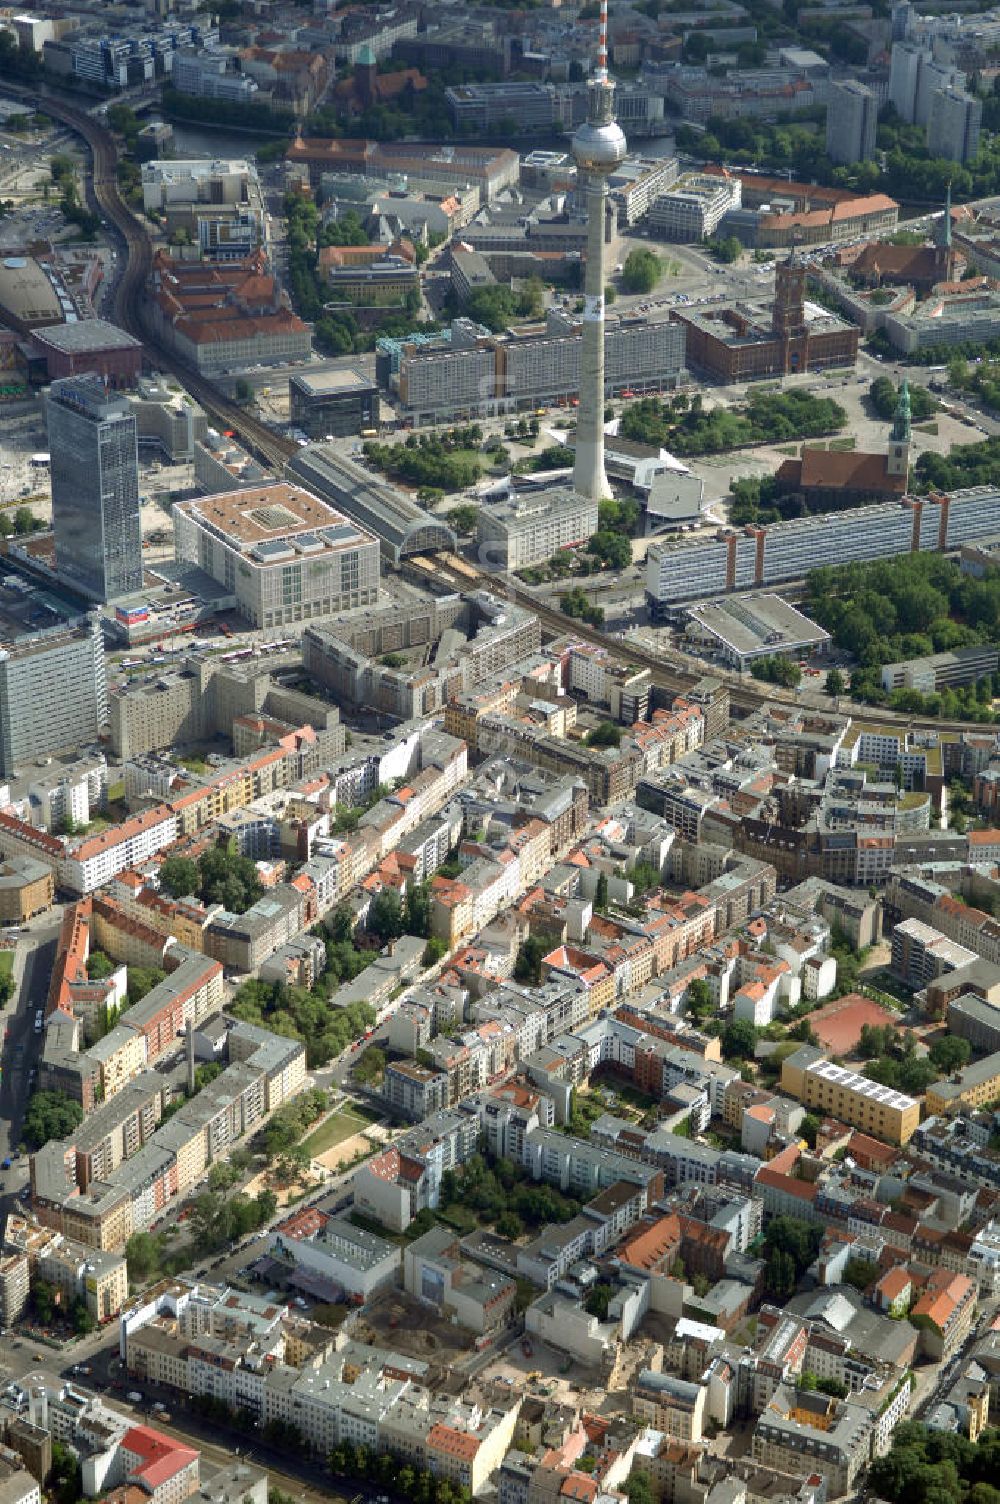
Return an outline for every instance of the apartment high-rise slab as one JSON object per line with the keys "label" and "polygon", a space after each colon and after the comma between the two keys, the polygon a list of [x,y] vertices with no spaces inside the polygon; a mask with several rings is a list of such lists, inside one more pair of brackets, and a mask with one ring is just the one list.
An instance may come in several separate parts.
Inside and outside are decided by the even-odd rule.
{"label": "apartment high-rise slab", "polygon": [[83,618],[26,637],[0,641],[0,775],[7,776],[36,762],[40,755],[80,748],[96,740],[107,718],[108,708],[103,634],[96,611]]}

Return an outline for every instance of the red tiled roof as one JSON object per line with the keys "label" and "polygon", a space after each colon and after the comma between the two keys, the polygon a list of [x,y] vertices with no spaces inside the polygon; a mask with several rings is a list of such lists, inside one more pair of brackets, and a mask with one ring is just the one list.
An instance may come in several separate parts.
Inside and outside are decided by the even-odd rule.
{"label": "red tiled roof", "polygon": [[641,1225],[619,1245],[617,1256],[622,1262],[638,1268],[652,1269],[680,1239],[680,1222],[677,1214],[667,1214],[650,1225]]}
{"label": "red tiled roof", "polygon": [[438,1423],[433,1426],[427,1436],[427,1447],[470,1462],[475,1458],[481,1444],[478,1438],[466,1432]]}
{"label": "red tiled roof", "polygon": [[198,1460],[199,1452],[145,1425],[132,1428],[125,1433],[122,1444],[125,1449],[139,1458],[139,1463],[130,1470],[130,1478],[138,1481],[150,1492]]}
{"label": "red tiled roof", "polygon": [[879,1279],[875,1288],[877,1293],[890,1303],[899,1298],[911,1285],[911,1276],[905,1268],[897,1265],[890,1269]]}
{"label": "red tiled roof", "polygon": [[567,1476],[560,1488],[560,1496],[566,1499],[575,1501],[579,1504],[589,1504],[597,1497],[598,1489],[597,1480],[585,1473],[574,1471]]}
{"label": "red tiled roof", "polygon": [[804,488],[813,488],[864,491],[902,496],[906,491],[906,478],[902,475],[890,475],[887,470],[887,456],[880,454],[872,454],[855,451],[832,451],[804,448],[801,457],[799,483]]}

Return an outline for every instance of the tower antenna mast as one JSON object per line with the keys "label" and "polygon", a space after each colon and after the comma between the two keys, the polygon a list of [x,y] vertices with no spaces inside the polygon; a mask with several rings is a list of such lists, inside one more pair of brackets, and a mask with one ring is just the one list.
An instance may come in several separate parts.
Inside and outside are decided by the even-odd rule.
{"label": "tower antenna mast", "polygon": [[605,288],[607,279],[607,216],[608,178],[627,155],[626,137],[614,117],[614,87],[607,70],[608,2],[600,0],[597,67],[589,85],[587,119],[573,135],[573,152],[587,212],[587,241],[580,371],[580,386],[573,483],[576,494],[597,502],[611,495],[606,473],[604,455]]}

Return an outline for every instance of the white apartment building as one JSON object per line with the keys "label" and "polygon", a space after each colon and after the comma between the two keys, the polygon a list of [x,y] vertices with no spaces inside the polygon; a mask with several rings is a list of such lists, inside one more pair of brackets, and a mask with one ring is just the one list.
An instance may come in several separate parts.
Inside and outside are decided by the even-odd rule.
{"label": "white apartment building", "polygon": [[489,562],[493,567],[514,570],[550,559],[559,549],[577,546],[587,541],[598,529],[598,503],[561,488],[510,500],[495,506],[485,505],[480,509],[476,535],[482,551],[487,549]]}
{"label": "white apartment building", "polygon": [[173,59],[172,84],[179,92],[188,93],[202,98],[227,100],[240,103],[251,102],[258,91],[257,81],[229,66],[235,55],[220,51],[184,50],[177,51]]}
{"label": "white apartment building", "polygon": [[927,126],[930,117],[933,94],[938,90],[965,87],[965,74],[948,64],[935,58],[929,47],[916,42],[902,40],[893,43],[890,66],[889,98],[901,117],[909,123]]}
{"label": "white apartment building", "polygon": [[962,88],[954,86],[936,90],[932,93],[927,128],[927,146],[933,156],[946,158],[963,163],[971,160],[978,154],[982,116],[982,101]]}
{"label": "white apartment building", "polygon": [[652,543],[646,557],[646,595],[654,613],[680,601],[798,579],[815,567],[891,557],[918,549],[930,551],[993,534],[1000,529],[1000,490],[983,485],[952,493],[950,497],[894,501],[765,526],[759,537],[748,529],[719,531],[714,537],[691,543]]}
{"label": "white apartment building", "polygon": [[851,79],[832,83],[827,111],[826,130],[827,153],[835,163],[851,164],[873,157],[875,150],[878,101],[873,91],[856,80]]}
{"label": "white apartment building", "polygon": [[75,893],[82,895],[95,891],[121,872],[141,863],[176,840],[178,833],[176,816],[168,807],[161,805],[143,811],[124,822],[67,848],[58,870],[58,883]]}
{"label": "white apartment building", "polygon": [[704,174],[692,173],[684,176],[666,193],[657,198],[650,211],[649,226],[666,240],[678,242],[697,242],[715,233],[725,214],[741,206],[741,183],[739,178],[721,180]]}
{"label": "white apartment building", "polygon": [[[619,228],[623,230],[634,224],[644,216],[658,197],[673,186],[678,176],[678,159],[671,157],[651,159],[630,155],[610,175],[608,184],[610,196],[617,206]],[[619,108],[618,119],[626,127]]]}

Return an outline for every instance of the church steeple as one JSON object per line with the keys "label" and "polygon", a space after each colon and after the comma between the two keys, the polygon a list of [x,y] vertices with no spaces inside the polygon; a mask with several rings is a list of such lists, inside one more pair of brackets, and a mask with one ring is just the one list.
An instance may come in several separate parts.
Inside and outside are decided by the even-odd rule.
{"label": "church steeple", "polygon": [[904,378],[899,389],[898,398],[891,431],[886,464],[886,475],[903,478],[904,488],[908,478],[909,456],[911,440],[911,408],[908,384]]}
{"label": "church steeple", "polygon": [[891,432],[891,439],[893,443],[909,443],[911,439],[911,405],[907,379],[904,378],[899,389],[897,402]]}
{"label": "church steeple", "polygon": [[935,248],[936,281],[952,281],[955,254],[953,249],[952,238],[951,187],[950,181],[947,186],[944,211],[935,226],[933,239]]}
{"label": "church steeple", "polygon": [[941,227],[939,243],[943,249],[950,251],[952,244],[951,184],[949,179],[946,190],[945,208]]}

